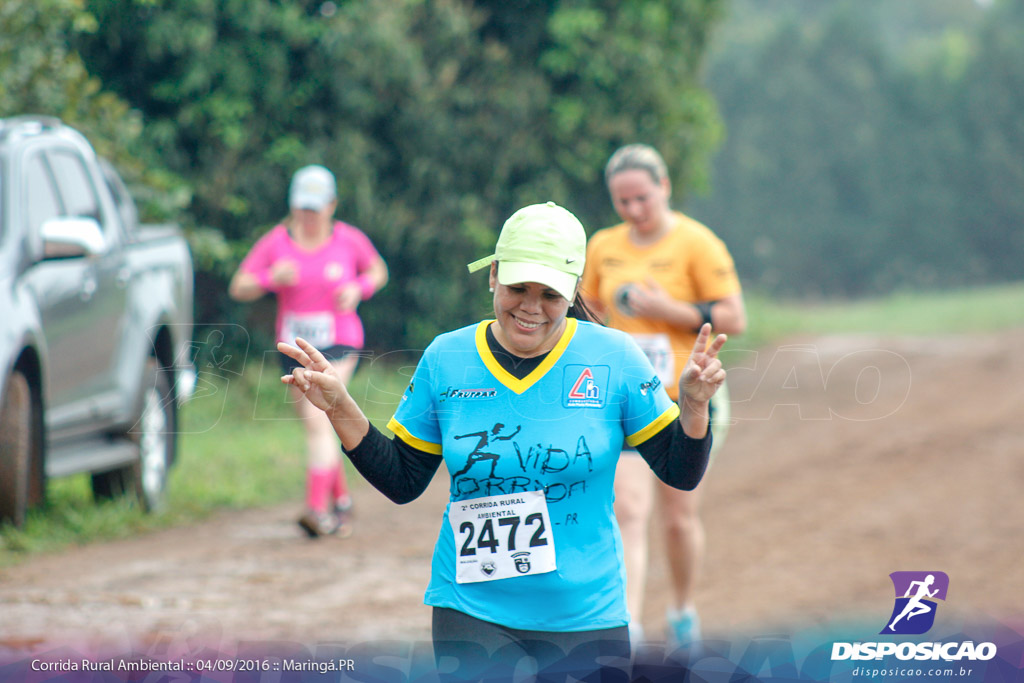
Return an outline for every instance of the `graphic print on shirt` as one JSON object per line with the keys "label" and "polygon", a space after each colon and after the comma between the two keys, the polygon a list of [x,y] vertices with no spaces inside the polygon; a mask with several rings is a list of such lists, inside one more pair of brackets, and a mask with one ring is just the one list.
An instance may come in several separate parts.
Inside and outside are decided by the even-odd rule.
{"label": "graphic print on shirt", "polygon": [[478,462],[490,460],[490,474],[491,479],[495,476],[495,467],[500,456],[494,453],[489,453],[482,450],[492,438],[496,441],[508,441],[521,431],[521,426],[517,426],[514,433],[503,436],[499,435],[506,425],[497,422],[491,430],[480,432],[460,435],[456,435],[455,440],[472,437],[476,437],[480,440],[472,452],[468,455],[466,465],[458,472],[454,473],[451,477],[456,478],[466,473]]}
{"label": "graphic print on shirt", "polygon": [[340,280],[345,273],[345,268],[341,263],[334,261],[329,261],[324,268],[323,275],[325,280],[329,282]]}
{"label": "graphic print on shirt", "polygon": [[[473,438],[477,440],[476,447],[467,455],[465,464],[451,475],[451,494],[458,499],[480,495],[491,496],[539,490],[544,492],[546,501],[552,503],[568,499],[575,493],[586,492],[586,476],[593,471],[593,457],[584,435],[580,435],[569,449],[553,444],[530,444],[522,442],[521,425],[510,427],[498,421],[489,429],[454,436],[455,440]],[[578,481],[552,481],[550,475],[571,471],[580,466]],[[515,475],[502,477],[496,474],[496,468],[502,457],[512,464]],[[490,467],[474,467],[480,463],[489,463]]]}
{"label": "graphic print on shirt", "polygon": [[610,368],[606,366],[567,365],[564,371],[563,382],[567,389],[564,398],[564,405],[568,408],[600,408],[604,406],[607,399],[609,383]]}

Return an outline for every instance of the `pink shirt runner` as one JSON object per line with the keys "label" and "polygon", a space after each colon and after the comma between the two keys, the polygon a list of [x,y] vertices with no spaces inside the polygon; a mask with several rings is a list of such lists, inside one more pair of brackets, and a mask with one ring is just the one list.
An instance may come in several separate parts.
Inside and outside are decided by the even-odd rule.
{"label": "pink shirt runner", "polygon": [[240,269],[253,275],[265,283],[272,264],[282,259],[296,261],[298,272],[298,284],[274,290],[277,296],[276,334],[278,341],[292,342],[299,335],[321,349],[340,344],[362,349],[365,333],[360,319],[355,311],[341,312],[336,309],[334,295],[341,287],[356,280],[380,256],[368,237],[360,229],[336,220],[330,240],[315,250],[305,250],[293,241],[284,225],[278,225],[258,240],[240,265]]}

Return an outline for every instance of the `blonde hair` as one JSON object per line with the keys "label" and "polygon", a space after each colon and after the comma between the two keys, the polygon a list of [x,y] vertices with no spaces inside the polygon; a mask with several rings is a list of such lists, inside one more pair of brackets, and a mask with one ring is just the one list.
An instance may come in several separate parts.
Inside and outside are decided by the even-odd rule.
{"label": "blonde hair", "polygon": [[604,171],[606,184],[610,181],[613,176],[621,172],[629,170],[642,170],[648,172],[655,182],[659,183],[668,177],[667,167],[662,157],[653,147],[643,144],[630,144],[620,148],[612,155],[607,163]]}

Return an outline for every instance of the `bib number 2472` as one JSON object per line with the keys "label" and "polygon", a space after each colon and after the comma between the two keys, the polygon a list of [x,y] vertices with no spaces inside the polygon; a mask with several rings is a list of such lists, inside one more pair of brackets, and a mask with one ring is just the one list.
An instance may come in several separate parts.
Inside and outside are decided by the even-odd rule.
{"label": "bib number 2472", "polygon": [[[472,521],[461,522],[459,530],[460,534],[465,534],[465,539],[460,551],[460,556],[464,557],[476,555],[478,548],[482,550],[489,549],[492,554],[497,552],[502,545],[495,533],[494,525],[495,519],[486,519],[480,529],[478,536],[476,527]],[[497,518],[497,527],[507,527],[507,542],[503,545],[510,551],[516,551],[517,532],[522,521],[528,528],[536,525],[536,529],[530,538],[529,547],[538,547],[547,545],[546,528],[542,515],[538,513],[529,514],[523,521],[517,516]]]}
{"label": "bib number 2472", "polygon": [[545,497],[541,490],[453,502],[448,513],[456,543],[456,579],[460,584],[537,574],[552,571],[556,568],[554,547]]}

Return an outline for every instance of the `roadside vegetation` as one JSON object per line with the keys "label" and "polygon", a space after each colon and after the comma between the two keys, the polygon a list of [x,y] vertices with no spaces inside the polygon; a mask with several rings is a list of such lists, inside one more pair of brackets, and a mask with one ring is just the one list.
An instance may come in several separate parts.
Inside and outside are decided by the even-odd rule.
{"label": "roadside vegetation", "polygon": [[[156,514],[145,514],[131,497],[94,503],[88,474],[49,480],[46,507],[31,511],[23,530],[6,525],[0,527],[0,568],[31,554],[58,550],[70,545],[128,537],[154,530],[193,523],[221,510],[247,508],[292,501],[301,504],[304,482],[304,435],[285,387],[279,383],[279,370],[276,362],[264,371],[254,363],[241,375],[200,367],[196,396],[181,407],[179,423],[179,458],[170,475],[166,509]],[[399,365],[365,361],[350,386],[376,424],[383,429],[408,380]]]}
{"label": "roadside vegetation", "polygon": [[947,335],[991,332],[1024,325],[1024,282],[1001,285],[919,293],[908,291],[894,293],[884,297],[846,301],[830,300],[795,302],[786,300],[776,301],[757,293],[746,293],[749,322],[748,331],[738,342],[749,348],[760,348],[774,343],[783,338],[796,335],[851,334],[900,335]]}
{"label": "roadside vegetation", "polygon": [[[46,508],[32,512],[24,529],[0,528],[0,567],[20,561],[31,554],[59,550],[68,546],[127,537],[163,528],[194,523],[220,511],[301,501],[303,488],[302,431],[285,388],[279,384],[276,363],[264,370],[252,363],[241,376],[200,367],[200,385],[196,397],[181,408],[180,459],[171,476],[167,510],[147,516],[129,499],[94,504],[86,476],[51,481]],[[734,341],[746,348],[762,348],[794,335],[853,334],[926,336],[991,332],[1024,325],[1024,283],[928,294],[900,293],[883,298],[853,302],[824,301],[817,303],[776,302],[755,293],[747,293],[751,333]],[[364,359],[350,388],[376,425],[383,428],[406,386],[415,354],[389,355]]]}
{"label": "roadside vegetation", "polygon": [[[364,2],[279,1],[3,0],[0,17],[0,117],[32,112],[57,115],[84,132],[124,175],[147,222],[178,222],[189,236],[202,300],[195,317],[201,330],[229,320],[251,324],[254,307],[229,300],[225,285],[245,252],[286,210],[287,179],[302,164],[324,163],[338,174],[339,217],[367,231],[391,269],[392,280],[363,313],[368,336],[385,348],[421,347],[441,329],[470,322],[487,297],[464,265],[490,250],[500,224],[516,207],[550,199],[574,210],[590,232],[617,222],[600,174],[609,156],[623,142],[646,141],[666,155],[676,204],[715,231],[729,247],[746,287],[778,297],[864,298],[899,291],[986,285],[1018,279],[1024,247],[1020,112],[1024,104],[1024,3],[960,0],[639,0],[630,3],[371,0]],[[392,315],[394,311],[418,311],[413,319]]]}

